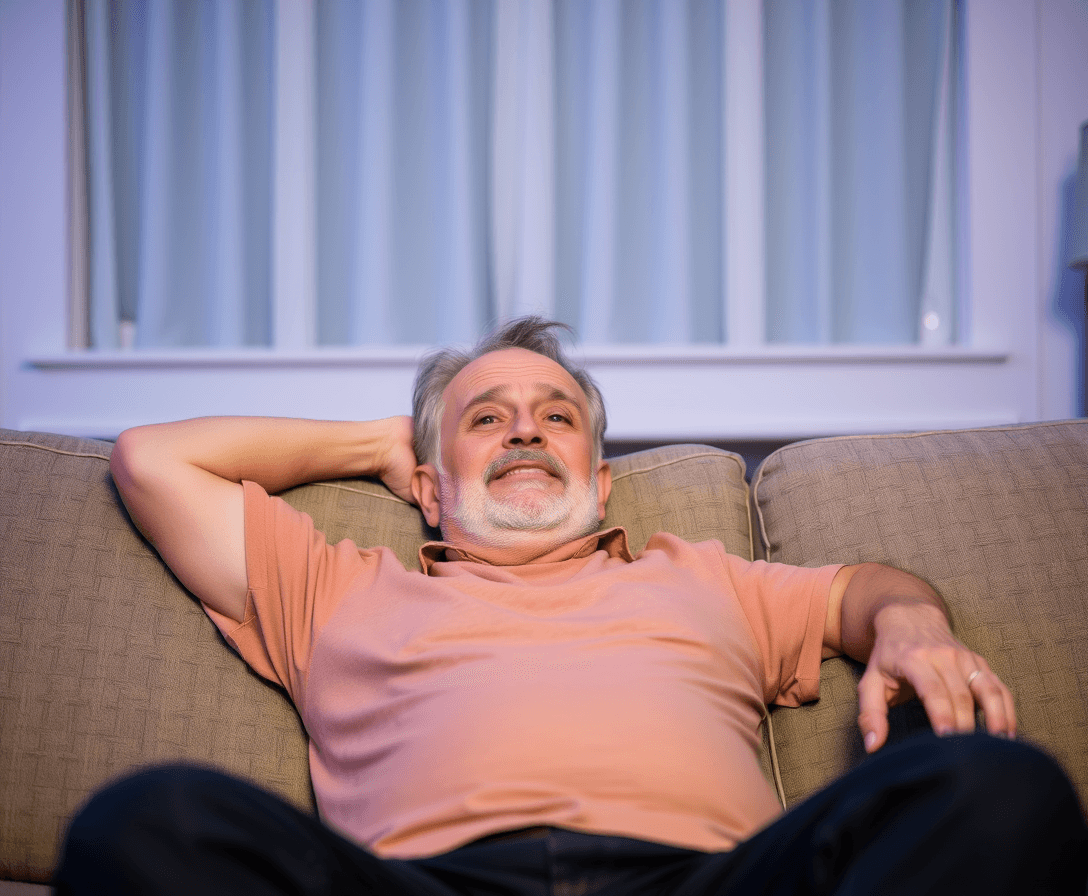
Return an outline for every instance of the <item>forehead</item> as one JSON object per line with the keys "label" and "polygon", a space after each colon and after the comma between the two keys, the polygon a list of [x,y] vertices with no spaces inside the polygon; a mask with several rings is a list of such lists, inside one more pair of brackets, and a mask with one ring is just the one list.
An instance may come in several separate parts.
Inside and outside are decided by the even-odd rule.
{"label": "forehead", "polygon": [[583,391],[574,379],[561,365],[542,355],[524,349],[512,348],[486,354],[467,365],[453,378],[444,391],[443,396],[447,409],[457,414],[478,396],[491,390],[500,390],[514,394],[544,390],[551,392],[559,390],[585,407],[586,401]]}

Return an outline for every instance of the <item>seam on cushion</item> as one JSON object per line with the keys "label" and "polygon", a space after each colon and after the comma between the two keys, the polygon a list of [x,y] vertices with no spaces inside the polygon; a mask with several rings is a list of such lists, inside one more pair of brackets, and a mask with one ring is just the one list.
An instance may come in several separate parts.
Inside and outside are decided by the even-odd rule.
{"label": "seam on cushion", "polygon": [[772,714],[768,707],[764,706],[762,710],[762,723],[766,726],[768,751],[774,787],[780,803],[784,811],[788,809],[783,783],[782,785],[780,766],[778,759]]}
{"label": "seam on cushion", "polygon": [[[758,523],[759,536],[764,554],[768,562],[772,562],[773,558],[768,536],[766,530],[765,519],[762,506],[759,497],[759,487],[764,475],[765,460],[759,467],[756,477],[751,486],[751,498],[750,505],[754,505]],[[750,522],[750,531],[752,527]]]}
{"label": "seam on cushion", "polygon": [[41,450],[50,453],[75,457],[93,458],[108,463],[109,458],[100,454],[89,452],[80,452],[61,449],[52,446],[40,445],[33,443],[20,441],[0,440],[0,445]]}
{"label": "seam on cushion", "polygon": [[826,436],[803,440],[784,445],[774,451],[767,459],[780,452],[786,452],[803,446],[821,442],[841,442],[867,440],[913,439],[931,436],[994,432],[1015,432],[1025,430],[1088,425],[1088,420],[1081,418],[1073,418],[1065,420],[1045,421],[987,427],[973,427],[954,429],[942,429],[889,433],[857,434],[833,436]]}
{"label": "seam on cushion", "polygon": [[314,482],[304,483],[297,487],[315,486],[346,491],[353,493],[384,500],[390,501],[407,506],[415,507],[404,499],[391,493],[384,494],[380,493],[373,493],[362,489],[349,486],[341,483],[324,481],[316,481]]}
{"label": "seam on cushion", "polygon": [[[20,441],[14,441],[0,439],[0,446],[6,446],[26,448],[45,451],[49,453],[67,456],[88,458],[98,460],[108,464],[110,458],[96,453],[71,451],[49,446]],[[413,506],[403,499],[391,493],[385,494],[371,492],[334,482],[317,481],[308,483],[303,483],[297,487],[310,486],[315,486],[341,490],[389,501],[408,506]]]}
{"label": "seam on cushion", "polygon": [[[729,452],[718,452],[704,451],[698,453],[688,454],[678,458],[660,461],[647,465],[637,467],[615,475],[613,479],[622,479],[640,473],[648,472],[690,460],[706,457],[731,461],[743,476],[743,467],[740,458]],[[15,447],[23,447],[68,456],[93,458],[108,462],[109,458],[98,453],[70,451],[50,446],[21,441],[4,440],[0,438],[0,444]],[[360,494],[370,494],[363,490],[334,482],[316,481],[300,485],[314,485],[354,492]],[[398,503],[409,504],[406,500],[391,494],[375,494],[371,496]]]}
{"label": "seam on cushion", "polygon": [[749,559],[755,560],[754,542],[755,538],[753,527],[752,513],[753,497],[748,483],[745,479],[744,485],[745,489],[745,510],[749,540]]}
{"label": "seam on cushion", "polygon": [[734,463],[743,477],[744,470],[742,461],[738,456],[730,452],[722,451],[708,451],[704,450],[697,453],[686,454],[681,457],[657,461],[650,464],[633,468],[625,472],[614,475],[613,480],[620,479],[639,473],[648,472],[687,461],[704,457],[727,460]]}

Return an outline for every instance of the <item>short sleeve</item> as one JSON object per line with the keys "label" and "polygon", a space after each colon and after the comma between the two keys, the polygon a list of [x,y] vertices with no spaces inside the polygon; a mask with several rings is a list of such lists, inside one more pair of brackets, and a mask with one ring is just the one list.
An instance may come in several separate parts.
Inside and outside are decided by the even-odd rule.
{"label": "short sleeve", "polygon": [[366,574],[368,552],[362,552],[349,540],[330,546],[308,515],[297,510],[278,497],[269,496],[258,484],[243,481],[245,501],[245,544],[248,590],[243,622],[237,622],[205,606],[205,610],[228,642],[257,673],[284,688],[299,705],[314,643],[319,631],[358,577]]}
{"label": "short sleeve", "polygon": [[723,549],[722,555],[729,578],[751,628],[762,658],[766,702],[794,707],[819,697],[819,678],[828,600],[833,579],[842,566],[836,565],[811,568],[747,560],[727,554]]}

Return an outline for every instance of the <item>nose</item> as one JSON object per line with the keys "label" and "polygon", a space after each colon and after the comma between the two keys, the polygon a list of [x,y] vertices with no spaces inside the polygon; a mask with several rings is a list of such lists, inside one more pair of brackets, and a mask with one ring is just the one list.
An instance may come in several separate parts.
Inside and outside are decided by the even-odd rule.
{"label": "nose", "polygon": [[532,413],[521,411],[513,416],[505,433],[503,443],[505,448],[530,447],[543,449],[547,443],[546,435]]}

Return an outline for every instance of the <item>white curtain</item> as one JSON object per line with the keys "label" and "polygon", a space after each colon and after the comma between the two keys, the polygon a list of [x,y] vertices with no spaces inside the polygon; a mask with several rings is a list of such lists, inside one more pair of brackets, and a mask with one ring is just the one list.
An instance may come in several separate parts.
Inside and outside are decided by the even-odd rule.
{"label": "white curtain", "polygon": [[[593,0],[115,0],[69,0],[84,23],[86,154],[88,293],[91,347],[374,345],[469,341],[496,318],[534,310],[570,322],[587,343],[729,344],[729,303],[758,303],[768,343],[954,342],[958,45],[955,0]],[[754,171],[763,199],[761,220],[726,220],[730,139],[727,81],[747,61],[724,53],[726,44],[762,71],[764,164]],[[763,288],[752,295],[725,295],[729,228],[763,228],[765,257],[729,261],[760,266]],[[728,43],[731,5],[742,4],[762,22],[762,44]]]}
{"label": "white curtain", "polygon": [[955,338],[955,100],[959,83],[956,11],[951,2],[898,2],[894,0],[814,0],[805,3],[765,3],[765,108],[767,152],[767,317],[769,342],[948,343]]}

